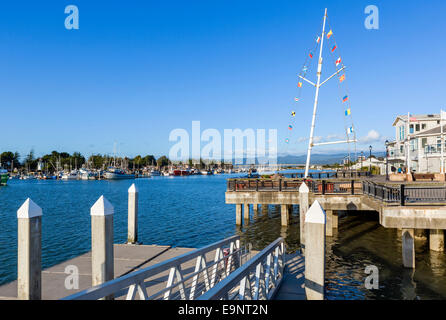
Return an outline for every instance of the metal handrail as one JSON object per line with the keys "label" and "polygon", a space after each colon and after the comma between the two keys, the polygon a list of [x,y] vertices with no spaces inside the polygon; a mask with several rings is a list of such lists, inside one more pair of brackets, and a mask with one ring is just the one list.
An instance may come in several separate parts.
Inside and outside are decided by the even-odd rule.
{"label": "metal handrail", "polygon": [[[207,246],[170,259],[149,267],[134,272],[63,298],[62,300],[96,300],[109,296],[113,296],[127,288],[127,300],[133,300],[138,292],[141,300],[147,300],[164,294],[163,298],[166,300],[171,299],[171,290],[176,287],[180,287],[180,299],[194,299],[199,286],[198,282],[200,274],[203,274],[203,280],[205,287],[205,291],[210,289],[221,280],[225,278],[241,264],[240,236],[233,236],[226,239],[219,241]],[[170,271],[166,287],[149,297],[147,291],[145,280],[166,271]],[[191,274],[184,275],[180,265],[191,261],[196,258],[195,271]],[[215,251],[215,256],[214,260],[210,265],[206,261],[206,255]],[[191,279],[193,280],[189,290],[189,295],[186,294],[186,289],[185,285],[186,281]],[[224,255],[223,249],[229,248],[228,255]],[[212,273],[210,277],[207,270],[212,267]],[[221,270],[217,269],[221,266]]]}
{"label": "metal handrail", "polygon": [[283,274],[285,263],[285,248],[283,238],[278,238],[273,242],[225,279],[220,282],[211,289],[199,297],[198,300],[214,300],[225,299],[229,300],[236,299],[243,300],[247,298],[254,300],[264,299],[268,300],[273,297],[280,285],[283,278]]}

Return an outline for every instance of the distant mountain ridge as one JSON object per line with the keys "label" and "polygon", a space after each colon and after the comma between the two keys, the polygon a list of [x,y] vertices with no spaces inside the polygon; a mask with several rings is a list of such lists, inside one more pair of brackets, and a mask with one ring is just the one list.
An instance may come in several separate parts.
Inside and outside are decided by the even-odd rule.
{"label": "distant mountain ridge", "polygon": [[[347,153],[335,153],[331,154],[327,153],[328,154],[311,154],[311,163],[320,165],[327,164],[342,163],[346,157]],[[279,164],[305,164],[307,155],[284,155],[278,156],[277,160]],[[385,157],[385,152],[373,152],[371,156],[380,157]],[[356,154],[353,153],[351,155],[353,159]],[[368,154],[364,154],[365,158],[369,156]]]}

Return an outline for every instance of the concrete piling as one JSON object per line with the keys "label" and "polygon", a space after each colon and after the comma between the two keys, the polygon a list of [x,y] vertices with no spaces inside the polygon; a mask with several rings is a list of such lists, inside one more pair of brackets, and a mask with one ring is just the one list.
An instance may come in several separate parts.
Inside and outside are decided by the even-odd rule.
{"label": "concrete piling", "polygon": [[326,236],[332,237],[333,235],[333,210],[325,210],[326,218]]}
{"label": "concrete piling", "polygon": [[245,221],[249,222],[250,218],[250,205],[245,203],[243,206],[243,210],[244,218]]}
{"label": "concrete piling", "polygon": [[284,226],[288,226],[289,222],[289,206],[287,205],[281,205],[281,225]]}
{"label": "concrete piling", "polygon": [[128,190],[128,237],[127,241],[129,244],[133,244],[137,243],[138,239],[138,194],[139,192],[135,184],[132,184]]}
{"label": "concrete piling", "polygon": [[[114,208],[104,196],[101,196],[91,208],[90,212],[91,218],[91,235],[92,247],[91,251],[92,259],[92,286],[98,285],[111,280],[114,278],[114,264],[113,241],[113,220]],[[110,296],[105,299],[113,299]]]}
{"label": "concrete piling", "polygon": [[40,300],[42,295],[41,264],[41,233],[42,209],[29,198],[23,204],[17,212],[18,226],[18,267],[17,290],[17,297],[21,300]]}
{"label": "concrete piling", "polygon": [[415,268],[415,256],[414,235],[414,229],[402,229],[402,250],[403,266],[406,268]]}
{"label": "concrete piling", "polygon": [[236,225],[241,226],[242,224],[242,204],[236,204]]}
{"label": "concrete piling", "polygon": [[302,248],[305,246],[305,234],[304,230],[305,224],[305,215],[309,208],[309,189],[305,183],[304,184],[303,182],[299,188],[299,203],[300,225],[300,241]]}
{"label": "concrete piling", "polygon": [[306,213],[305,222],[305,237],[306,241],[305,256],[305,289],[307,300],[324,300],[325,264],[325,243],[326,217],[324,212],[317,199]]}
{"label": "concrete piling", "polygon": [[439,252],[443,252],[444,250],[444,232],[443,230],[435,229],[430,229],[429,232],[429,246],[430,250]]}
{"label": "concrete piling", "polygon": [[339,219],[339,215],[337,210],[333,210],[332,221],[332,225],[333,229],[338,229]]}

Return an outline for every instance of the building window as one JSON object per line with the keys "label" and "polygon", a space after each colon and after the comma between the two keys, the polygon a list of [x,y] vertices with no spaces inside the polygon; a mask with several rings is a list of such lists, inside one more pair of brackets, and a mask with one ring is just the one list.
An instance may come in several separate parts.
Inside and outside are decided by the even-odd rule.
{"label": "building window", "polygon": [[427,144],[427,138],[422,138],[422,148],[426,148],[425,147]]}
{"label": "building window", "polygon": [[414,133],[414,125],[412,124],[411,123],[409,133],[412,134]]}
{"label": "building window", "polygon": [[415,131],[420,131],[420,125],[418,124],[416,124],[415,129]]}
{"label": "building window", "polygon": [[404,154],[404,147],[402,144],[400,147],[400,154]]}
{"label": "building window", "polygon": [[424,122],[422,125],[422,130],[426,129],[426,125]]}

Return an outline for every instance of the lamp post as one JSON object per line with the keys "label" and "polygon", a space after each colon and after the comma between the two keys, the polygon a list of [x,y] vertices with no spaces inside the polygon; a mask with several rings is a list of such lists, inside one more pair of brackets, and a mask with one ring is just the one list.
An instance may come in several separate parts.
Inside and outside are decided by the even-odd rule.
{"label": "lamp post", "polygon": [[361,151],[361,172],[363,167],[364,152],[362,151]]}
{"label": "lamp post", "polygon": [[371,162],[372,148],[371,144],[369,147],[370,154],[369,157],[369,167],[370,175],[372,170],[371,166],[372,168]]}
{"label": "lamp post", "polygon": [[389,141],[387,140],[385,141],[386,149],[386,181],[390,180],[389,179],[388,168],[388,149]]}

